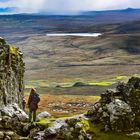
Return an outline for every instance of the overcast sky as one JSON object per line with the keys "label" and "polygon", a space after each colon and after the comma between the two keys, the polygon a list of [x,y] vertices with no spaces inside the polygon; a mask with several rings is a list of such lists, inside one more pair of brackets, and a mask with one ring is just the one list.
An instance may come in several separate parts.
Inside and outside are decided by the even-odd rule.
{"label": "overcast sky", "polygon": [[[10,12],[21,13],[28,13],[47,12],[61,12],[59,13],[73,12],[86,11],[103,10],[122,9],[129,8],[127,7],[136,8],[140,8],[140,0],[0,0],[0,8],[12,8],[12,11]],[[13,10],[14,8],[15,10],[15,11]]]}

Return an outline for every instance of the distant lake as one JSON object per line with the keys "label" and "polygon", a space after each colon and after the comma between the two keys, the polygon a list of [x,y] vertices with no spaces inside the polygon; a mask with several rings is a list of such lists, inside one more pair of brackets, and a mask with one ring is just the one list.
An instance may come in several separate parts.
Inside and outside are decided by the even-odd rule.
{"label": "distant lake", "polygon": [[97,37],[103,35],[100,33],[49,33],[45,35],[48,36],[56,37],[59,36],[57,37],[62,36],[73,36],[86,37]]}

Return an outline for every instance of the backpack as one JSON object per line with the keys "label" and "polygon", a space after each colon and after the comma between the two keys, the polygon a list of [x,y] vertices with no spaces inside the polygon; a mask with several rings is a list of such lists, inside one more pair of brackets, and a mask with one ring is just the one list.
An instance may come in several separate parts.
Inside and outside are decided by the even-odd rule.
{"label": "backpack", "polygon": [[36,93],[34,94],[33,95],[32,101],[35,103],[33,104],[37,104],[41,101],[40,100],[39,94]]}

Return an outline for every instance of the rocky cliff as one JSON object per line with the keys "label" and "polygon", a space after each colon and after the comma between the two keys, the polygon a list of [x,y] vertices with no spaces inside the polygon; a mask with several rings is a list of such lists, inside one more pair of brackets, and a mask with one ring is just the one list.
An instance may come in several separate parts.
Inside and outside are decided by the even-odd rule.
{"label": "rocky cliff", "polygon": [[23,93],[24,87],[23,81],[24,71],[24,66],[23,57],[22,53],[18,50],[18,48],[8,45],[3,38],[0,38],[0,108],[1,108],[7,105],[12,103],[16,103],[22,108]]}

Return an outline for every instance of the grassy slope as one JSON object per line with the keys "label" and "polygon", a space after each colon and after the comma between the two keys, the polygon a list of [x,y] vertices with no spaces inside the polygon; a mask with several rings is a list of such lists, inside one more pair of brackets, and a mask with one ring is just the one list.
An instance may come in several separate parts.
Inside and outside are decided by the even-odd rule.
{"label": "grassy slope", "polygon": [[125,75],[127,76],[139,73],[140,67],[139,63],[140,57],[139,58],[140,48],[139,49],[140,44],[139,35],[133,35],[105,35],[99,38],[95,38],[87,37],[89,38],[75,37],[57,37],[35,36],[30,38],[17,44],[21,49],[25,55],[26,69],[26,79],[33,79],[38,80],[42,79],[47,80],[51,82],[59,82],[63,83],[64,82],[79,81],[83,80],[87,81],[91,81],[96,79],[100,80],[104,80],[109,79],[115,77],[119,75]]}
{"label": "grassy slope", "polygon": [[[9,43],[13,43],[18,46],[23,52],[25,57],[26,67],[26,79],[31,80],[35,79],[38,80],[46,79],[52,82],[64,82],[79,81],[83,80],[87,81],[91,81],[95,79],[101,80],[105,80],[120,75],[124,75],[128,76],[139,72],[140,68],[139,64],[140,44],[139,36],[140,37],[139,31],[140,21],[132,21],[139,18],[138,14],[133,11],[129,12],[130,13],[125,12],[117,15],[117,13],[113,13],[113,18],[111,17],[112,13],[101,14],[93,18],[93,16],[76,16],[62,17],[56,16],[52,17],[24,15],[6,16],[1,16],[0,21],[1,32],[0,35],[6,37]],[[45,34],[49,32],[100,32],[104,34],[101,38],[93,38],[89,37],[85,38],[79,37],[46,37]],[[126,17],[131,15],[131,18]],[[124,22],[129,20],[131,22]]]}

